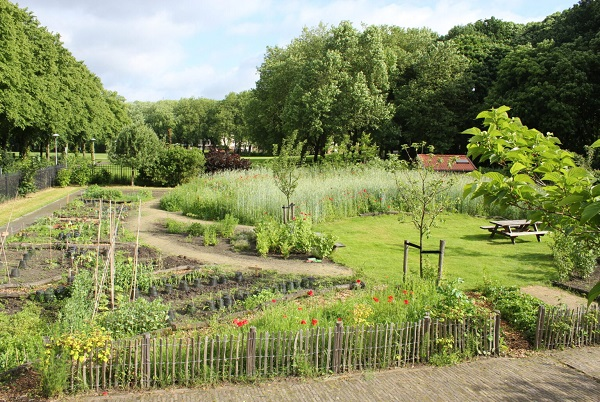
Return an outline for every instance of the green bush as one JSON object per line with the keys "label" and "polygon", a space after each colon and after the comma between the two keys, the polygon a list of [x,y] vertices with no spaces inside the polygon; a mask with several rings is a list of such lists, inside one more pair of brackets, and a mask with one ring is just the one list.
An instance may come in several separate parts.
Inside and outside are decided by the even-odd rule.
{"label": "green bush", "polygon": [[67,159],[67,164],[68,168],[71,172],[71,184],[80,186],[84,186],[91,182],[92,176],[92,171],[90,161],[81,157],[70,155]]}
{"label": "green bush", "polygon": [[217,232],[217,228],[216,225],[212,224],[213,225],[207,225],[204,229],[204,245],[207,246],[214,246],[218,244]]}
{"label": "green bush", "polygon": [[484,288],[482,293],[493,305],[495,309],[499,310],[503,318],[518,330],[521,331],[530,342],[535,341],[535,336],[537,321],[538,308],[545,303],[530,295],[523,293],[516,287],[502,287],[492,286],[488,284]]}
{"label": "green bush", "polygon": [[238,223],[238,219],[234,217],[234,216],[230,214],[226,214],[224,218],[217,223],[217,232],[221,237],[228,238],[232,237],[234,233]]}
{"label": "green bush", "polygon": [[139,179],[146,181],[153,185],[169,187],[174,187],[180,184],[185,183],[198,176],[202,172],[205,162],[204,154],[198,149],[186,149],[180,146],[171,145],[160,150],[155,160],[150,164],[143,167],[140,171]]}
{"label": "green bush", "polygon": [[69,169],[60,169],[57,173],[56,179],[56,184],[60,187],[66,187],[70,185],[71,181],[71,170]]}
{"label": "green bush", "polygon": [[560,280],[569,279],[573,277],[584,279],[588,278],[595,270],[599,253],[594,246],[585,241],[577,240],[570,236],[559,232],[554,232],[552,236],[553,240],[550,244]]}
{"label": "green bush", "polygon": [[42,318],[42,308],[33,303],[27,302],[21,311],[14,314],[10,314],[0,311],[0,373],[40,357],[43,348],[42,341],[42,337],[47,328],[46,324]]}
{"label": "green bush", "polygon": [[90,185],[84,192],[82,196],[83,198],[92,199],[117,200],[123,198],[123,194],[120,190],[101,187],[97,185]]}
{"label": "green bush", "polygon": [[183,234],[187,233],[187,227],[185,223],[177,220],[172,219],[168,219],[165,221],[165,225],[167,233],[174,234]]}
{"label": "green bush", "polygon": [[262,220],[256,225],[254,230],[256,237],[256,248],[259,255],[265,256],[270,252],[280,253],[286,258],[293,253],[302,254],[311,254],[318,258],[324,258],[330,255],[334,249],[337,239],[334,235],[315,233],[312,230],[312,225],[309,218],[295,219],[285,224],[277,222],[273,218],[267,217]]}
{"label": "green bush", "polygon": [[143,298],[139,298],[134,301],[121,304],[117,310],[107,312],[101,315],[98,320],[101,325],[112,334],[115,339],[132,336],[159,329],[164,328],[168,325],[168,314],[169,306],[164,304],[161,299],[156,299],[150,302]]}

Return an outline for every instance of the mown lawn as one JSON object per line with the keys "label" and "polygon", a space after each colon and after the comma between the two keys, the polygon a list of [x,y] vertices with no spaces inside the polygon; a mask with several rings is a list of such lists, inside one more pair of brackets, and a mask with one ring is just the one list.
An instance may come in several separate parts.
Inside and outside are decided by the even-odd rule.
{"label": "mown lawn", "polygon": [[[491,240],[488,232],[478,227],[489,224],[485,218],[475,218],[460,214],[453,214],[444,216],[444,222],[432,229],[431,237],[426,240],[426,250],[438,250],[440,238],[446,240],[446,249],[444,263],[444,277],[449,280],[460,278],[464,280],[463,288],[468,289],[475,288],[483,284],[486,279],[508,286],[523,286],[531,284],[548,284],[555,275],[549,244],[550,238],[546,235],[539,244],[534,236],[528,236],[517,239],[514,246],[508,238],[497,236]],[[389,215],[370,217],[358,217],[316,225],[314,230],[335,234],[346,247],[337,249],[332,257],[336,262],[346,265],[370,280],[400,281],[402,277],[404,239],[418,244],[418,231],[410,221],[400,222],[398,216]],[[409,275],[418,275],[418,249],[411,248],[409,254]],[[428,256],[431,273],[437,269],[438,256],[434,254]]]}

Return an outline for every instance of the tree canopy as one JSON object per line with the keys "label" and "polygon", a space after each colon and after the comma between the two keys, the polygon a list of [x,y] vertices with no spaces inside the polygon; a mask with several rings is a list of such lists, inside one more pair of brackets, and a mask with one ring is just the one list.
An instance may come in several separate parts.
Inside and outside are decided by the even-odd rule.
{"label": "tree canopy", "polygon": [[54,133],[59,133],[61,141],[83,149],[91,138],[103,139],[115,135],[129,120],[125,110],[124,100],[115,93],[104,89],[100,80],[81,62],[76,60],[68,50],[64,48],[59,36],[48,32],[31,13],[5,0],[0,0],[0,147],[19,151],[23,157],[31,150],[48,150]]}

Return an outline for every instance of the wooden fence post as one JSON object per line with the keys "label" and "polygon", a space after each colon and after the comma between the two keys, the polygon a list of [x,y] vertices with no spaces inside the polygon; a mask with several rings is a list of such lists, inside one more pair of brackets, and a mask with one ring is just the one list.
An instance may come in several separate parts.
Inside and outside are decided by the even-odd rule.
{"label": "wooden fence post", "polygon": [[430,358],[431,342],[430,330],[431,326],[431,319],[428,311],[426,314],[424,318],[424,335],[423,344],[426,349],[425,348],[425,353],[426,361],[428,362]]}
{"label": "wooden fence post", "polygon": [[444,256],[445,248],[445,240],[440,240],[439,258],[438,269],[438,273],[437,277],[436,286],[439,286],[442,278],[442,273]]}
{"label": "wooden fence post", "polygon": [[408,240],[404,240],[404,251],[403,270],[403,280],[406,281],[408,268],[408,253],[409,249]]}
{"label": "wooden fence post", "polygon": [[246,358],[247,356],[246,365],[246,375],[250,377],[254,375],[255,368],[256,354],[256,327],[250,327],[247,340],[247,347]]}
{"label": "wooden fence post", "polygon": [[494,346],[493,344],[495,356],[500,354],[500,330],[501,318],[501,314],[499,310],[494,310],[495,314],[494,331]]}
{"label": "wooden fence post", "polygon": [[287,218],[286,214],[287,216],[286,206],[282,206],[282,213],[283,223],[286,224],[287,222]]}
{"label": "wooden fence post", "polygon": [[543,305],[538,306],[538,312],[536,329],[535,342],[535,349],[539,349],[542,341],[542,337],[544,324],[545,314],[545,309]]}
{"label": "wooden fence post", "polygon": [[295,205],[294,203],[290,203],[289,205],[289,209],[291,217],[291,220],[294,220],[295,218]]}
{"label": "wooden fence post", "polygon": [[333,363],[333,372],[337,374],[340,370],[341,357],[342,353],[342,345],[343,323],[340,321],[336,322],[334,335],[333,358],[332,357]]}
{"label": "wooden fence post", "polygon": [[145,333],[143,337],[142,344],[142,387],[150,387],[150,381],[151,377],[150,372],[150,333]]}

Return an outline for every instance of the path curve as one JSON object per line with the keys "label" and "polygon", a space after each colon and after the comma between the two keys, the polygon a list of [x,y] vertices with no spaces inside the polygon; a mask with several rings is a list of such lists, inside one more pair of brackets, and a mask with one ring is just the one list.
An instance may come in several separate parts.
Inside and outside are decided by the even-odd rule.
{"label": "path curve", "polygon": [[[184,216],[179,213],[164,211],[159,208],[159,200],[155,199],[141,204],[139,227],[139,235],[140,243],[156,248],[164,255],[183,256],[197,260],[207,265],[219,265],[226,269],[234,271],[239,270],[245,270],[251,267],[259,267],[265,270],[274,270],[280,273],[332,276],[347,276],[352,274],[351,269],[332,262],[314,263],[308,263],[304,260],[294,259],[265,258],[240,254],[217,247],[207,247],[190,243],[183,241],[182,236],[167,234],[164,228],[164,224],[167,219],[172,219],[189,223],[192,222],[211,223]],[[134,208],[125,222],[124,226],[135,234],[138,230],[138,214],[136,209]],[[251,230],[250,226],[238,225],[237,230]]]}

